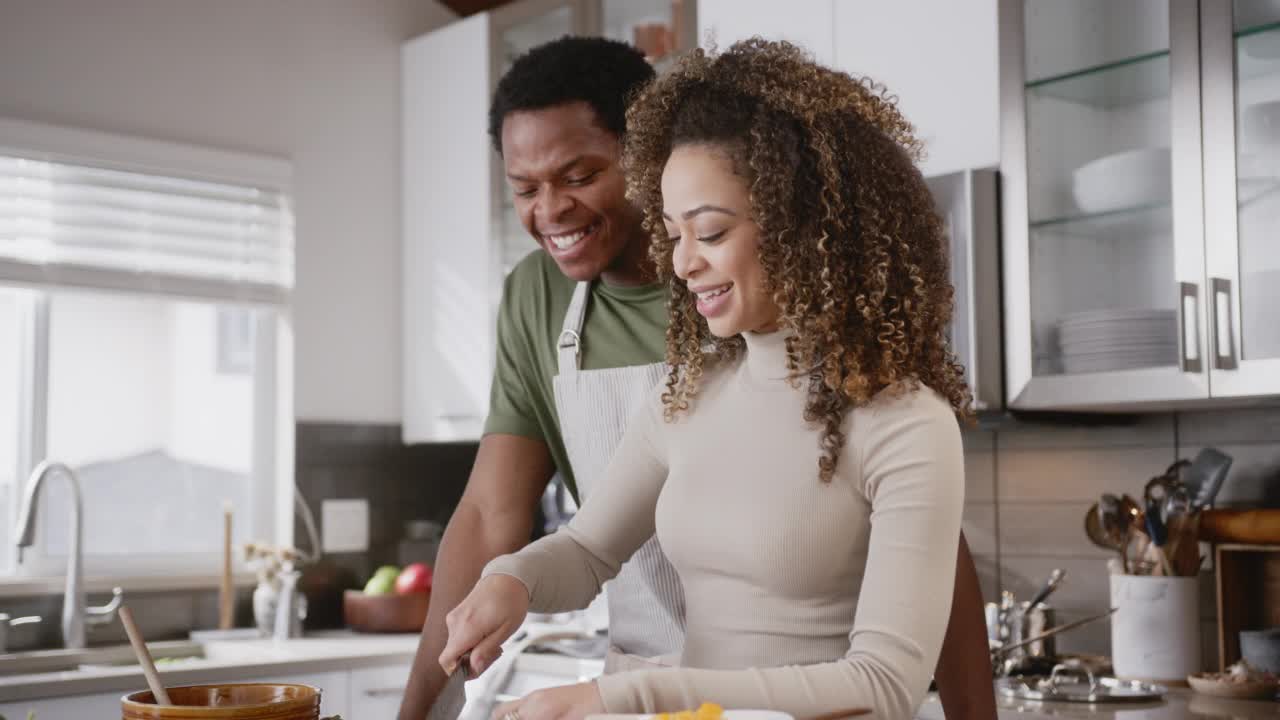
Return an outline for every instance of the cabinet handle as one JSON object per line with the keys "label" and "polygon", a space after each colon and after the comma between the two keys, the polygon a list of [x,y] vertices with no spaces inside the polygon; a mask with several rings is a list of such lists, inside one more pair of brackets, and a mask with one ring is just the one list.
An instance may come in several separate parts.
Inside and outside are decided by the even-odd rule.
{"label": "cabinet handle", "polygon": [[1179,363],[1181,371],[1191,373],[1201,373],[1203,369],[1199,352],[1201,335],[1199,329],[1198,300],[1199,288],[1197,283],[1181,282],[1180,287],[1179,320]]}
{"label": "cabinet handle", "polygon": [[1234,336],[1232,322],[1232,297],[1231,280],[1224,278],[1211,278],[1211,306],[1213,321],[1213,361],[1215,370],[1234,370],[1238,368],[1234,344]]}
{"label": "cabinet handle", "polygon": [[392,696],[399,697],[403,696],[406,690],[405,686],[396,688],[373,688],[364,690],[364,695],[371,698],[384,697],[388,697]]}

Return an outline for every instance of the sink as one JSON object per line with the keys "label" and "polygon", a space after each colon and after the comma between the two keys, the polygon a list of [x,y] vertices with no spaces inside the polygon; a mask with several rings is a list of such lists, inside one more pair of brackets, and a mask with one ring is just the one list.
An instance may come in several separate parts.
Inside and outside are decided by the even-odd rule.
{"label": "sink", "polygon": [[[88,671],[137,665],[131,646],[123,644],[119,645],[72,650],[42,650],[0,655],[0,676],[73,671]],[[148,643],[148,647],[159,668],[193,659],[203,659],[205,655],[203,644],[190,641],[162,641]]]}
{"label": "sink", "polygon": [[75,670],[79,667],[81,658],[86,652],[82,650],[44,650],[42,651],[30,651],[0,655],[0,676]]}

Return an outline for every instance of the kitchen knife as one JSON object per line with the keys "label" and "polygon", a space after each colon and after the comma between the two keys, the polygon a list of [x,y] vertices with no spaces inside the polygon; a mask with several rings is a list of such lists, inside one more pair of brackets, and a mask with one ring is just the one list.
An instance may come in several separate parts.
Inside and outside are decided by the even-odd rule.
{"label": "kitchen knife", "polygon": [[466,703],[465,683],[471,676],[469,655],[464,655],[459,661],[457,666],[451,674],[428,714],[428,720],[458,720]]}

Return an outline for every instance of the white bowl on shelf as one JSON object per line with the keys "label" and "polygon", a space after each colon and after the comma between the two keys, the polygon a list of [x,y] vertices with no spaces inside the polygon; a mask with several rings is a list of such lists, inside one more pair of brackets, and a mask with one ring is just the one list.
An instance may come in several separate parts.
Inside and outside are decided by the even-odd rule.
{"label": "white bowl on shelf", "polygon": [[1270,147],[1280,146],[1280,100],[1257,103],[1246,107],[1241,114],[1241,127],[1243,135],[1243,140],[1252,145]]}
{"label": "white bowl on shelf", "polygon": [[1280,307],[1280,269],[1243,272],[1241,279],[1241,297],[1245,336],[1244,351],[1247,358],[1280,358],[1280,324],[1275,321],[1274,314]]}
{"label": "white bowl on shelf", "polygon": [[1077,204],[1085,213],[1097,213],[1169,203],[1171,196],[1171,156],[1169,147],[1155,147],[1127,151],[1102,157],[1084,165],[1072,172],[1072,193]]}

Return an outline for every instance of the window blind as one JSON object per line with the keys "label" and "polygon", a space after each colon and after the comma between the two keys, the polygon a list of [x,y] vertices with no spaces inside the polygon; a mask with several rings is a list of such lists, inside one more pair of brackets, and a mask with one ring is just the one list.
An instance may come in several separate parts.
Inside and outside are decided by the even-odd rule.
{"label": "window blind", "polygon": [[45,159],[8,152],[0,153],[0,281],[161,293],[248,302],[286,303],[294,282],[293,218],[288,196],[279,190]]}

